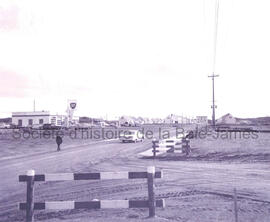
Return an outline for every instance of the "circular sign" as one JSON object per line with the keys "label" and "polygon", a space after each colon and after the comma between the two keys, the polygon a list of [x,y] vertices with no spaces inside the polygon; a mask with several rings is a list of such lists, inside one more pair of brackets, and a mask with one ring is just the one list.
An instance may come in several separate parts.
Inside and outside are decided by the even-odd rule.
{"label": "circular sign", "polygon": [[71,109],[75,109],[76,108],[76,104],[77,103],[74,102],[70,103],[70,107]]}

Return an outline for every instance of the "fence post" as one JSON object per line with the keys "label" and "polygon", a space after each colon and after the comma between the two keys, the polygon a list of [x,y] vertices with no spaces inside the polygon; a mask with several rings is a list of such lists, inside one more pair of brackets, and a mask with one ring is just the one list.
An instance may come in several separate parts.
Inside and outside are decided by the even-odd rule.
{"label": "fence post", "polygon": [[26,214],[26,222],[34,222],[34,181],[35,171],[33,170],[28,170],[26,176],[27,174],[27,191]]}
{"label": "fence post", "polygon": [[153,166],[149,166],[147,169],[148,186],[148,194],[149,210],[149,217],[155,217],[155,211],[156,203],[155,196],[154,183],[155,171],[155,167]]}
{"label": "fence post", "polygon": [[186,155],[189,155],[190,151],[190,146],[189,142],[191,142],[186,138],[182,138],[182,151],[185,152]]}
{"label": "fence post", "polygon": [[154,159],[156,156],[156,149],[157,145],[156,145],[158,141],[154,138],[152,141],[152,147],[153,149],[152,150]]}
{"label": "fence post", "polygon": [[175,153],[175,148],[176,144],[171,147],[172,153]]}
{"label": "fence post", "polygon": [[235,222],[238,222],[238,212],[237,199],[237,195],[236,188],[234,188],[234,210],[235,218]]}

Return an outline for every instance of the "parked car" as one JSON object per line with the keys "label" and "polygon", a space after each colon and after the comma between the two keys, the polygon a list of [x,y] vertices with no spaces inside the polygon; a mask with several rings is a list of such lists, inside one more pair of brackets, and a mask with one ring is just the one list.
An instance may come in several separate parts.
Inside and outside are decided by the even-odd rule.
{"label": "parked car", "polygon": [[51,124],[43,124],[42,129],[45,130],[59,130],[62,128],[60,126],[56,126]]}
{"label": "parked car", "polygon": [[11,125],[10,124],[1,122],[0,124],[0,128],[5,129],[11,128]]}
{"label": "parked car", "polygon": [[42,126],[44,125],[40,124],[34,124],[30,127],[33,129],[37,130],[38,129],[42,129]]}
{"label": "parked car", "polygon": [[141,131],[137,130],[126,130],[126,131],[120,134],[119,137],[120,141],[124,143],[125,142],[135,142],[135,143],[139,141],[143,142],[144,136]]}

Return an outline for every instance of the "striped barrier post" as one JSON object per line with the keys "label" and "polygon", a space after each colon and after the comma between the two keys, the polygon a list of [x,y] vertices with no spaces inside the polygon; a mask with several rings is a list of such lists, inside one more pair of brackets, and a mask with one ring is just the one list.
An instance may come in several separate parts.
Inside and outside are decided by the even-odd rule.
{"label": "striped barrier post", "polygon": [[147,168],[148,180],[148,192],[149,208],[149,217],[155,217],[155,212],[156,202],[155,198],[154,181],[155,168],[154,166],[150,166]]}
{"label": "striped barrier post", "polygon": [[[34,222],[33,214],[34,216],[34,210],[51,210],[82,209],[95,209],[118,208],[149,208],[149,216],[151,217],[155,216],[155,207],[165,207],[165,202],[163,199],[157,200],[155,199],[154,186],[154,178],[163,178],[162,171],[155,171],[155,167],[148,167],[146,172],[111,172],[89,173],[70,173],[48,174],[37,174],[32,170],[28,171],[26,175],[19,175],[19,182],[27,182],[27,203],[19,203],[19,210],[26,210],[26,222]],[[147,179],[148,183],[148,200],[109,200],[76,202],[74,201],[69,201],[37,202],[34,203],[34,181],[55,181],[88,180],[107,180],[109,179]]]}
{"label": "striped barrier post", "polygon": [[34,213],[34,181],[35,171],[33,170],[28,170],[26,175],[27,183],[27,194],[26,215],[26,222],[30,222],[34,221],[33,215]]}
{"label": "striped barrier post", "polygon": [[153,158],[157,157],[156,156],[156,154],[157,150],[156,152],[157,145],[159,141],[158,142],[155,138],[153,141],[152,139],[152,144],[153,152],[152,150],[153,154]]}

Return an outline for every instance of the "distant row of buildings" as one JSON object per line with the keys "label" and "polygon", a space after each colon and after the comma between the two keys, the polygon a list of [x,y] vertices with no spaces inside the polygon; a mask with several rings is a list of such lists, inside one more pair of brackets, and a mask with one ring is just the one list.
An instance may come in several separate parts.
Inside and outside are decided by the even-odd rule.
{"label": "distant row of buildings", "polygon": [[189,118],[173,114],[170,115],[163,119],[161,118],[149,118],[137,117],[139,118],[128,116],[123,116],[119,118],[120,124],[121,125],[134,125],[139,124],[137,125],[146,124],[194,124],[192,123],[199,124],[207,124],[208,120],[207,116],[198,116],[195,118]]}
{"label": "distant row of buildings", "polygon": [[[163,119],[161,118],[147,118],[141,117],[123,116],[115,120],[105,120],[101,118],[79,117],[74,117],[72,124],[78,126],[86,127],[94,125],[107,126],[113,125],[116,126],[133,126],[147,124],[190,124],[194,123],[199,124],[204,124],[206,125],[208,121],[207,116],[198,116],[195,118],[189,118],[172,114]],[[66,115],[51,115],[49,111],[35,111],[31,112],[12,112],[12,124],[16,126],[23,127],[29,127],[38,126],[46,124],[50,124],[56,126],[66,126],[68,119]]]}
{"label": "distant row of buildings", "polygon": [[[41,126],[45,124],[49,124],[53,126],[70,126],[89,127],[97,125],[102,127],[111,126],[137,126],[145,124],[193,124],[206,125],[211,123],[206,116],[198,116],[194,118],[190,118],[178,115],[172,114],[168,115],[165,119],[159,118],[146,118],[142,117],[122,116],[114,120],[105,120],[102,118],[78,117],[73,117],[71,122],[67,115],[50,114],[50,111],[35,111],[31,112],[12,112],[12,118],[7,118],[3,119],[0,123],[0,128],[4,128],[9,126],[11,124],[15,126],[22,127],[30,127]],[[235,125],[240,124],[253,124],[252,119],[244,119],[236,118],[229,113],[216,120],[216,125],[229,124]]]}

